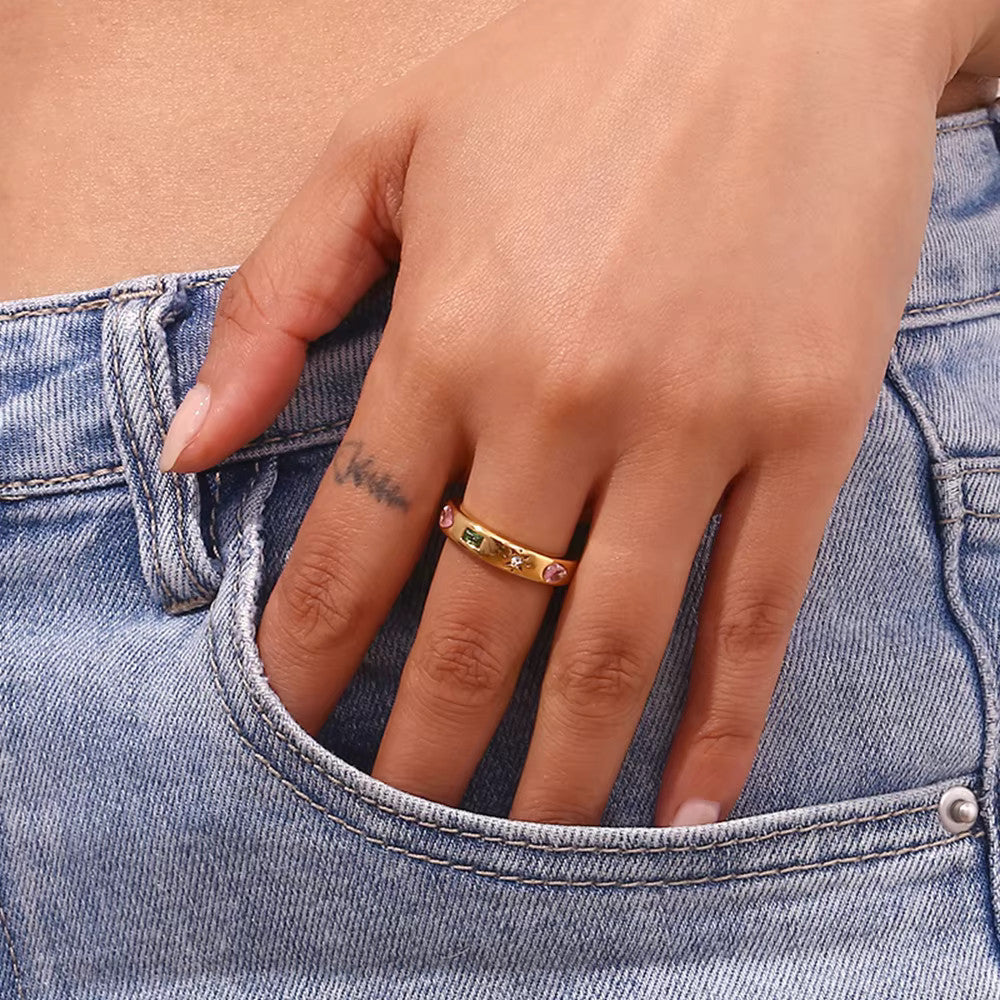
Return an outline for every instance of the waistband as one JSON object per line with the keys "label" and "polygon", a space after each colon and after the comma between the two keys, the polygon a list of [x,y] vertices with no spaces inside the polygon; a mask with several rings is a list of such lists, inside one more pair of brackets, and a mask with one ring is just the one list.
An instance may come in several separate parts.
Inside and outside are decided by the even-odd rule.
{"label": "waistband", "polygon": [[[162,439],[177,404],[193,383],[206,351],[219,292],[235,268],[143,276],[100,289],[0,303],[0,501],[128,483],[138,502],[169,494],[180,507],[198,505],[196,476],[162,476],[155,467]],[[1000,104],[938,120],[932,202],[919,264],[900,329],[913,330],[1000,312]],[[362,383],[388,315],[394,283],[392,273],[375,285],[340,325],[310,347],[302,380],[292,400],[268,431],[223,464],[337,440],[353,414]]]}

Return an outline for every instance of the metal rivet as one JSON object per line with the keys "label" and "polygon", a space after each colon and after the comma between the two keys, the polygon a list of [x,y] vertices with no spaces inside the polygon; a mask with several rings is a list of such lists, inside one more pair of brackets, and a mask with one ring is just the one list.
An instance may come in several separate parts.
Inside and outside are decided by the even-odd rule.
{"label": "metal rivet", "polygon": [[939,801],[938,810],[938,816],[945,829],[952,833],[962,833],[968,831],[975,823],[979,814],[978,803],[974,794],[970,789],[962,786],[956,786],[946,790]]}

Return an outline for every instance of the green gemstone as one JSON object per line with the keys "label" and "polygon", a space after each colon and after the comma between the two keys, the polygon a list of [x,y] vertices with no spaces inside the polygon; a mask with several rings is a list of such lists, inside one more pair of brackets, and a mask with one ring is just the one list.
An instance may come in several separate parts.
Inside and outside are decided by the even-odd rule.
{"label": "green gemstone", "polygon": [[462,533],[462,540],[471,546],[477,549],[480,547],[484,540],[484,535],[476,532],[467,526]]}

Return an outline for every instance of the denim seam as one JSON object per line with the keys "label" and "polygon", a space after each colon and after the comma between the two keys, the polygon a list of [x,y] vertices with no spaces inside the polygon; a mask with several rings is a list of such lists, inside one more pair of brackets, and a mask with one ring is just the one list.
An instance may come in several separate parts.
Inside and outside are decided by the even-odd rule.
{"label": "denim seam", "polygon": [[[118,465],[48,478],[35,478],[5,482],[0,482],[0,490],[53,484],[74,482],[104,476],[119,475],[124,472],[124,466]],[[274,443],[280,443],[317,433],[339,429],[350,422],[350,418],[343,418],[328,424],[319,425],[285,434],[276,434],[248,444],[245,448],[235,452],[220,464],[226,465],[245,460],[241,456],[243,451],[248,449]]]}
{"label": "denim seam", "polygon": [[686,879],[602,880],[583,880],[530,878],[487,869],[480,869],[472,865],[409,850],[372,835],[348,822],[314,799],[287,779],[274,765],[255,748],[240,730],[220,684],[218,663],[214,651],[214,630],[209,618],[209,655],[213,670],[213,681],[227,714],[227,720],[238,738],[256,759],[287,788],[311,807],[347,831],[384,850],[416,860],[479,876],[526,885],[555,887],[620,888],[682,887],[703,884],[713,884],[767,877],[832,867],[837,865],[889,858],[947,845],[969,838],[981,838],[984,833],[969,831],[934,841],[883,851],[835,858],[822,861],[768,869]]}
{"label": "denim seam", "polygon": [[24,996],[21,974],[15,951],[12,935],[9,927],[9,923],[2,905],[0,905],[0,926],[2,926],[7,949],[11,962],[15,986],[19,1000],[23,1000]]}
{"label": "denim seam", "polygon": [[350,423],[351,417],[338,419],[331,423],[319,425],[293,432],[276,434],[258,441],[250,441],[242,448],[220,464],[226,464],[230,462],[248,460],[241,457],[244,453],[253,449],[267,444],[284,442],[320,432],[338,429]]}
{"label": "denim seam", "polygon": [[[749,843],[757,843],[781,836],[814,831],[818,829],[844,827],[905,815],[936,811],[937,805],[913,807],[844,820],[828,821],[772,831],[761,835],[699,845],[674,845],[646,848],[587,847],[575,845],[551,845],[494,836],[449,827],[400,812],[364,794],[308,757],[275,727],[247,679],[248,666],[243,655],[242,646],[237,646],[240,682],[250,698],[256,714],[281,741],[310,768],[342,789],[381,811],[398,819],[442,833],[498,844],[555,853],[629,854],[650,855],[672,853],[690,853]],[[215,658],[215,638],[214,615],[209,611],[209,653],[218,690],[237,734],[255,756],[285,784],[316,807],[339,821],[338,817],[298,788],[279,772],[273,763],[261,755],[240,730],[219,682],[218,664]],[[237,510],[236,574],[239,579],[247,562],[244,543],[244,507],[249,496],[245,495]]]}
{"label": "denim seam", "polygon": [[947,518],[942,518],[938,519],[938,523],[943,524],[955,523],[964,520],[964,516],[968,516],[986,519],[993,519],[1000,518],[1000,513],[987,513],[969,509],[963,509],[962,516]]}
{"label": "denim seam", "polygon": [[905,316],[925,314],[956,307],[978,304],[989,301],[1000,299],[1000,290],[983,295],[944,303],[932,306],[916,307],[905,309],[902,315]]}
{"label": "denim seam", "polygon": [[[941,482],[949,480],[963,480],[968,476],[1000,473],[1000,468],[989,468],[979,469],[974,466],[960,468],[957,472],[944,475],[934,475],[930,477],[935,481]],[[939,518],[937,523],[946,524],[956,523],[968,516],[987,519],[995,519],[1000,518],[1000,512],[985,512],[963,507],[961,515],[949,518]]]}
{"label": "denim seam", "polygon": [[940,135],[949,133],[972,130],[982,128],[992,129],[994,122],[990,119],[982,121],[978,121],[962,125],[936,129],[936,134]]}
{"label": "denim seam", "polygon": [[[979,771],[982,796],[980,819],[985,831],[991,832],[985,875],[989,888],[990,915],[994,946],[1000,941],[997,906],[1000,901],[1000,868],[992,851],[997,835],[995,774],[1000,746],[998,742],[997,689],[994,665],[986,638],[966,600],[959,566],[961,546],[966,534],[964,527],[948,528],[939,527],[936,531],[939,569],[942,592],[949,612],[968,649],[974,668],[982,714],[983,733]],[[916,422],[931,464],[954,461],[949,454],[931,414],[907,377],[897,351],[894,345],[887,369],[887,378]],[[938,489],[932,499],[935,511],[941,511],[943,500]],[[964,518],[936,519],[940,523],[951,524]],[[937,475],[937,482],[953,478],[948,475]],[[935,475],[933,465],[928,471],[932,482]]]}
{"label": "denim seam", "polygon": [[49,478],[37,478],[4,482],[0,482],[0,490],[5,489],[78,481],[96,477],[121,474],[125,469],[121,464],[116,466],[106,467],[79,473]]}
{"label": "denim seam", "polygon": [[307,756],[277,729],[246,679],[247,664],[240,654],[241,667],[240,680],[254,705],[256,713],[278,739],[285,743],[289,750],[313,770],[345,791],[382,812],[409,823],[444,834],[508,846],[554,853],[585,853],[614,855],[688,853],[766,841],[782,836],[857,825],[903,816],[937,811],[937,805],[909,807],[897,810],[843,820],[834,820],[775,830],[765,834],[713,842],[703,845],[673,845],[645,848],[592,847],[572,845],[553,845],[494,836],[447,826],[396,810],[363,793]]}
{"label": "denim seam", "polygon": [[[966,537],[965,528],[959,527],[943,533],[948,537],[941,538],[941,553],[942,573],[947,601],[953,617],[969,645],[976,666],[983,709],[983,746],[980,784],[983,792],[981,815],[984,828],[991,833],[992,843],[996,843],[997,832],[995,806],[996,793],[994,780],[998,754],[997,733],[998,724],[996,699],[997,693],[994,677],[995,667],[989,649],[989,643],[967,601],[960,566],[960,552]],[[1000,942],[997,905],[1000,888],[1000,872],[995,857],[991,862],[988,856],[985,875],[990,886],[990,909],[994,952]]]}
{"label": "denim seam", "polygon": [[[155,297],[159,292],[155,290],[146,290],[139,292],[128,292],[80,303],[74,306],[52,307],[33,310],[24,310],[13,313],[0,314],[0,322],[11,322],[20,318],[35,317],[99,309],[113,303],[135,299]],[[933,306],[911,307],[903,311],[902,316],[923,314],[1000,299],[1000,290],[982,295],[943,303]],[[201,280],[180,285],[185,290],[198,287],[203,287],[227,282],[231,276]],[[987,127],[983,124],[963,126],[946,131],[960,131],[972,128]]]}
{"label": "denim seam", "polygon": [[[8,322],[23,318],[62,314],[103,308],[113,303],[145,298],[155,297],[159,292],[155,290],[124,292],[87,301],[73,306],[47,307],[34,310],[24,310],[12,313],[0,314],[0,322]],[[209,279],[200,280],[183,284],[180,287],[186,290],[191,288],[204,287],[227,282],[230,275]]]}
{"label": "denim seam", "polygon": [[1000,473],[1000,468],[986,468],[980,469],[973,466],[966,467],[957,472],[945,475],[933,475],[931,478],[937,481],[941,481],[949,479],[960,479],[972,474]]}
{"label": "denim seam", "polygon": [[[982,753],[982,784],[984,795],[993,794],[987,773],[991,773],[996,761],[998,749],[995,731],[997,720],[994,716],[993,698],[996,694],[988,679],[987,668],[990,658],[977,626],[967,608],[957,578],[957,570],[949,564],[946,537],[937,532],[941,585],[946,601],[952,616],[965,639],[976,667],[979,694],[982,701],[984,733]],[[890,355],[886,376],[915,421],[923,438],[929,461],[939,463],[951,460],[934,420],[906,376],[895,346]],[[931,468],[928,477],[933,481],[941,481],[954,477],[946,475],[936,475]],[[935,518],[938,524],[948,524],[965,519],[961,518]],[[933,498],[934,510],[940,510],[940,498]]]}
{"label": "denim seam", "polygon": [[151,546],[156,580],[173,605],[179,605],[179,595],[175,594],[166,581],[160,561],[157,525],[153,499],[146,481],[144,466],[135,441],[121,383],[121,375],[119,365],[119,338],[120,312],[113,315],[110,343],[112,378],[122,416],[122,424],[137,467],[139,482],[146,500],[151,523]]}
{"label": "denim seam", "polygon": [[[184,521],[188,516],[188,508],[180,488],[177,474],[166,473],[164,477],[170,480],[177,504],[177,508],[174,526],[179,552],[187,575],[202,596],[211,599],[213,592],[203,584],[193,568],[184,537]],[[139,321],[139,338],[142,351],[144,375],[151,406],[161,437],[161,446],[166,434],[165,420],[154,388],[148,322],[152,300],[148,299],[143,305]],[[167,289],[161,280],[157,289],[158,295],[163,295]]]}

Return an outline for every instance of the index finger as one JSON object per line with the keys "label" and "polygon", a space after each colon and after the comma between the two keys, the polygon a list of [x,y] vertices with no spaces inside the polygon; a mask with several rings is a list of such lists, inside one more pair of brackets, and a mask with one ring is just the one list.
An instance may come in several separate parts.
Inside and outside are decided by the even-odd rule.
{"label": "index finger", "polygon": [[[406,149],[402,129],[383,134],[363,131],[349,118],[338,128],[329,146],[303,185],[259,244],[230,279],[221,293],[208,351],[195,384],[177,411],[161,451],[161,471],[191,472],[211,466],[265,430],[291,398],[302,371],[309,343],[334,328],[375,280],[383,274],[398,245],[391,221],[396,215],[384,201],[386,190],[401,191],[405,157],[388,154]],[[400,174],[389,183],[386,174]]]}

